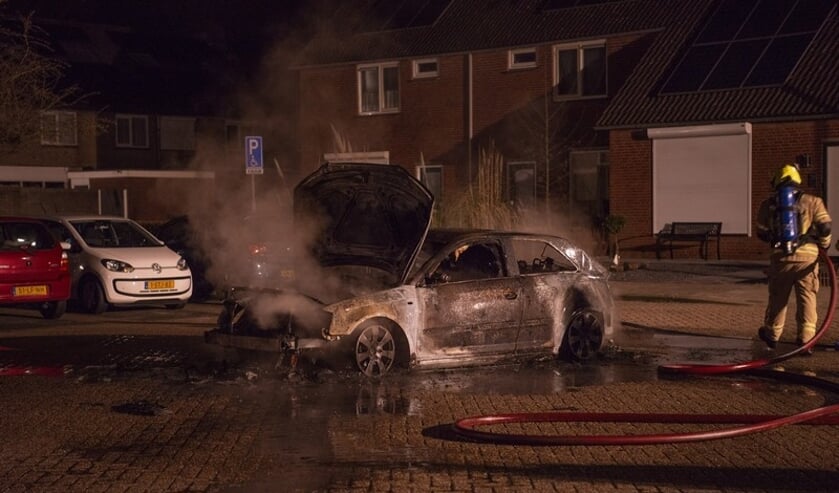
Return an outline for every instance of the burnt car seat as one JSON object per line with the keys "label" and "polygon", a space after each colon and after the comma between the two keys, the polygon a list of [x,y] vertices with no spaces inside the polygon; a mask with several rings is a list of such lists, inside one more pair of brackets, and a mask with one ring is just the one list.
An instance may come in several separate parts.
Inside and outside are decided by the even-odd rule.
{"label": "burnt car seat", "polygon": [[458,257],[457,262],[458,280],[485,279],[498,277],[500,273],[500,265],[496,256],[488,246],[484,245],[472,245]]}

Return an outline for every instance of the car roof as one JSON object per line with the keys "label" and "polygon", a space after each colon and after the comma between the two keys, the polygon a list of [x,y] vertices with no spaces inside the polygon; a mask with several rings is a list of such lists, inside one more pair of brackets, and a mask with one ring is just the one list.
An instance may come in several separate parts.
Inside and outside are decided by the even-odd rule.
{"label": "car roof", "polygon": [[532,238],[540,238],[544,239],[551,238],[569,241],[564,238],[559,236],[546,234],[499,230],[459,228],[433,228],[428,231],[427,240],[440,243],[448,243],[460,240],[466,240],[471,238],[492,237],[496,238],[505,237]]}
{"label": "car roof", "polygon": [[130,219],[125,217],[109,215],[101,215],[89,214],[85,215],[81,214],[76,214],[74,215],[52,215],[42,217],[45,219],[59,219],[68,221],[89,220],[101,220],[124,221],[129,221]]}

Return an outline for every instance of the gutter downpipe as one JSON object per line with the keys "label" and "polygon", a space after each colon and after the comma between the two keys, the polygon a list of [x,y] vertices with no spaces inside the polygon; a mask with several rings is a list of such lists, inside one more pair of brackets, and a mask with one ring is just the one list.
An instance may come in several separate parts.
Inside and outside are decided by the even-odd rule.
{"label": "gutter downpipe", "polygon": [[467,55],[467,84],[466,88],[467,92],[466,96],[467,110],[467,150],[468,172],[468,187],[472,186],[473,175],[472,171],[473,165],[473,150],[474,124],[473,79],[473,56],[470,51]]}

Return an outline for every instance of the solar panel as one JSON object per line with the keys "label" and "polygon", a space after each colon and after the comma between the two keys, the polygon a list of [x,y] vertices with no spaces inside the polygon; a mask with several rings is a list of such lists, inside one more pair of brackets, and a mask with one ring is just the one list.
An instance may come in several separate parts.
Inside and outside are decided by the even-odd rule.
{"label": "solar panel", "polygon": [[335,12],[336,18],[349,25],[352,30],[358,32],[372,32],[426,26],[433,24],[448,6],[452,0],[350,0],[344,2]]}
{"label": "solar panel", "polygon": [[425,26],[433,24],[448,6],[451,0],[427,0],[424,5],[416,10],[416,14],[414,17],[406,27],[416,27]]}
{"label": "solar panel", "polygon": [[793,69],[813,37],[807,34],[800,35],[777,38],[772,41],[765,55],[760,59],[747,80],[745,86],[760,86],[781,84]]}
{"label": "solar panel", "polygon": [[609,3],[624,0],[546,0],[542,8],[544,10],[551,10],[571,8],[576,7],[596,4]]}
{"label": "solar panel", "polygon": [[701,30],[698,39],[694,42],[698,44],[727,41],[734,39],[739,27],[747,18],[752,9],[753,5],[750,1],[722,2],[717,9]]}
{"label": "solar panel", "polygon": [[719,89],[731,87],[739,87],[747,77],[751,68],[762,54],[769,42],[763,39],[732,43],[716,65],[703,85],[704,89]]}
{"label": "solar panel", "polygon": [[743,39],[759,37],[769,37],[773,36],[786,18],[795,4],[797,0],[761,0],[759,8],[754,9],[749,17],[743,24],[737,35],[737,39]]}
{"label": "solar panel", "polygon": [[714,10],[705,21],[683,55],[666,76],[660,92],[664,94],[741,88],[782,84],[793,70],[823,22],[835,7],[837,0],[720,0]]}
{"label": "solar panel", "polygon": [[818,29],[831,9],[831,4],[835,4],[835,0],[827,0],[819,3],[824,4],[814,6],[809,2],[805,1],[801,1],[796,4],[781,30],[779,34],[787,34],[814,31]]}
{"label": "solar panel", "polygon": [[723,53],[723,46],[719,45],[702,45],[692,47],[683,58],[680,64],[668,81],[664,92],[677,92],[675,89],[678,88],[678,92],[688,92],[699,90],[707,75],[713,68],[716,62]]}

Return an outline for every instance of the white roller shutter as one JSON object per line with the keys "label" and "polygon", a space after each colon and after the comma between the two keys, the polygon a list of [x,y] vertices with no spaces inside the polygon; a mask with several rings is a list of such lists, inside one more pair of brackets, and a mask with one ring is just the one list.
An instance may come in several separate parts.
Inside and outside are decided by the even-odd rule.
{"label": "white roller shutter", "polygon": [[647,136],[653,140],[653,233],[658,232],[665,223],[685,221],[694,222],[722,222],[722,234],[751,234],[751,125],[747,123],[694,126],[647,129]]}

